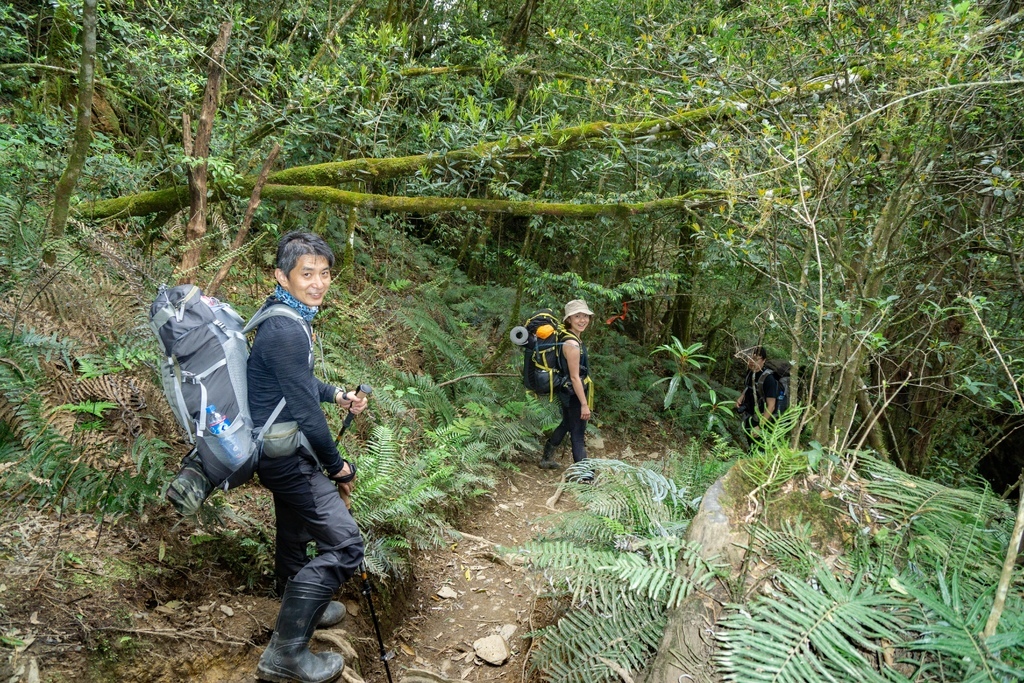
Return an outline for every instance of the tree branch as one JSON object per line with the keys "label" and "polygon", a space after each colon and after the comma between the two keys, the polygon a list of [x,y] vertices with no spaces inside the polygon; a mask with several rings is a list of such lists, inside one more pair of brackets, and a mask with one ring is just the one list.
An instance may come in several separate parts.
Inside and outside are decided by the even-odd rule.
{"label": "tree branch", "polygon": [[184,115],[183,144],[187,155],[200,161],[190,164],[187,172],[191,210],[186,230],[186,241],[189,246],[176,270],[179,283],[187,282],[199,264],[202,247],[202,240],[206,233],[208,157],[213,123],[217,108],[221,77],[223,73],[222,61],[232,29],[232,21],[221,23],[218,36],[210,50],[207,81],[194,140],[192,140],[188,117]]}
{"label": "tree branch", "polygon": [[[808,96],[842,88],[871,75],[867,69],[842,74],[820,77],[809,83],[779,89],[767,95],[759,95],[754,90],[738,93],[733,99],[666,117],[619,123],[603,121],[590,122],[553,131],[483,142],[473,146],[440,154],[421,154],[389,158],[363,158],[296,167],[271,174],[267,182],[274,185],[295,185],[335,187],[344,183],[372,180],[377,181],[411,175],[421,171],[473,162],[534,154],[541,150],[569,150],[585,143],[632,142],[642,144],[674,137],[701,124],[749,110],[751,100],[778,102],[797,96]],[[80,210],[83,217],[94,219],[135,216],[158,212],[172,212],[184,208],[182,188],[169,188],[82,205]],[[241,187],[248,191],[255,181],[251,176],[242,180]]]}
{"label": "tree branch", "polygon": [[210,296],[215,296],[220,285],[226,277],[234,258],[234,254],[241,250],[247,236],[255,212],[261,201],[261,192],[265,184],[270,171],[281,149],[280,144],[275,143],[263,165],[252,192],[248,206],[237,234],[231,244],[229,254],[206,290]]}
{"label": "tree branch", "polygon": [[369,210],[426,215],[451,212],[500,213],[523,216],[544,215],[578,218],[593,218],[601,216],[626,216],[668,209],[689,208],[709,202],[717,203],[729,196],[725,190],[701,189],[692,191],[684,195],[638,203],[580,204],[464,198],[388,196],[340,190],[332,187],[267,185],[264,189],[263,196],[268,199],[287,201],[302,200],[353,206]]}

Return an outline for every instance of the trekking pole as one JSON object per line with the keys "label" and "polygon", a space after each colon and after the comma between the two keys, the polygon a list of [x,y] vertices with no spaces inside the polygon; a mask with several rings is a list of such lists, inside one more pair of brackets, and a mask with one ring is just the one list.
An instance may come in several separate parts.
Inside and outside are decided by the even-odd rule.
{"label": "trekking pole", "polygon": [[[344,420],[341,428],[336,438],[336,447],[340,442],[345,432],[351,424],[354,418],[354,414],[349,411]],[[371,386],[367,384],[359,384],[356,393],[357,397],[371,396],[373,390]]]}
{"label": "trekking pole", "polygon": [[[379,646],[380,653],[379,658],[384,665],[388,682],[393,683],[388,661],[395,656],[394,652],[387,652],[384,644],[379,622],[372,598],[372,586],[364,561],[360,568],[363,585],[361,592],[366,598]],[[345,432],[351,424],[355,415],[349,411],[336,438],[336,445],[340,443]],[[372,387],[367,384],[359,384],[356,395],[361,397],[372,395]],[[342,498],[348,508],[346,496],[342,495]]]}
{"label": "trekking pole", "polygon": [[363,583],[362,593],[366,597],[371,617],[375,630],[380,652],[379,659],[383,662],[387,677],[388,683],[393,683],[388,663],[388,661],[394,657],[394,652],[387,652],[385,648],[379,623],[374,606],[372,598],[372,586],[370,582],[365,562],[361,564],[361,575]]}
{"label": "trekking pole", "polygon": [[[336,447],[340,445],[342,437],[354,419],[354,414],[350,410],[344,420],[335,442]],[[357,397],[364,397],[372,394],[372,386],[365,384],[360,384],[357,389],[356,394]],[[350,499],[348,494],[339,487],[339,493],[346,507],[350,509]]]}

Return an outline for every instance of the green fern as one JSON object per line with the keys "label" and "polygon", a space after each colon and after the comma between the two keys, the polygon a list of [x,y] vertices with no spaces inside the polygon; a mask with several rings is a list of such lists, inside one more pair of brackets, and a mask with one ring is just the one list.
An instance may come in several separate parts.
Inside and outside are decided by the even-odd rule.
{"label": "green fern", "polygon": [[608,664],[613,663],[624,671],[636,671],[642,668],[656,649],[666,622],[665,611],[649,601],[624,598],[612,605],[594,604],[570,612],[554,625],[531,633],[542,642],[532,658],[532,669],[541,671],[546,680],[570,683],[602,683],[606,681],[622,681],[622,676]]}
{"label": "green fern", "polygon": [[493,489],[494,453],[485,443],[474,440],[470,427],[457,422],[436,430],[426,430],[417,450],[407,451],[402,448],[393,430],[385,425],[376,426],[358,460],[359,482],[352,497],[353,513],[367,537],[367,564],[372,572],[375,568],[401,574],[406,570],[407,560],[401,551],[414,547],[435,547],[446,541],[452,531],[448,521],[463,504]]}
{"label": "green fern", "polygon": [[742,472],[764,496],[770,495],[795,476],[808,468],[808,456],[803,452],[792,449],[789,445],[789,434],[797,423],[801,411],[798,406],[793,406],[777,419],[762,428],[758,442],[758,447],[753,449],[749,457],[742,462]]}
{"label": "green fern", "polygon": [[459,342],[464,336],[460,330],[445,330],[428,311],[413,306],[398,313],[398,318],[415,333],[417,338],[422,343],[424,350],[430,355],[434,366],[450,368],[448,374],[452,377],[479,371],[479,359],[471,362]]}
{"label": "green fern", "polygon": [[812,527],[811,522],[803,522],[799,516],[795,521],[783,520],[780,531],[775,531],[762,524],[755,524],[748,527],[754,542],[754,547],[763,550],[763,554],[772,559],[783,572],[794,575],[802,579],[808,579],[821,565],[822,559],[814,550],[811,543]]}
{"label": "green fern", "polygon": [[612,600],[618,595],[629,593],[655,601],[664,607],[675,607],[697,588],[708,588],[716,570],[700,557],[699,547],[675,536],[656,539],[632,539],[623,547],[626,551],[597,549],[563,541],[525,544],[520,551],[530,567],[546,572],[555,590],[569,592],[574,603],[584,603],[596,595]]}
{"label": "green fern", "polygon": [[784,573],[776,577],[786,592],[773,597],[764,597],[743,605],[733,605],[731,613],[719,622],[718,638],[722,646],[715,659],[726,681],[785,681],[793,683],[818,683],[822,681],[863,681],[878,683],[907,680],[891,668],[880,674],[864,653],[879,653],[883,646],[881,641],[900,642],[905,623],[896,613],[905,607],[905,600],[894,594],[876,592],[859,576],[847,585],[825,571],[819,571],[811,583]]}
{"label": "green fern", "polygon": [[889,464],[867,456],[860,457],[865,489],[874,502],[870,506],[872,517],[903,541],[893,549],[901,561],[924,565],[938,564],[947,572],[954,572],[973,585],[976,594],[997,582],[1012,525],[1013,512],[1007,503],[997,498],[987,489],[979,491],[963,488],[951,488],[921,478],[908,475]]}
{"label": "green fern", "polygon": [[1020,610],[1021,602],[1018,595],[1016,611],[1009,604],[1003,614],[1008,623],[1003,621],[1001,630],[986,640],[981,636],[992,602],[992,590],[986,591],[974,599],[964,593],[968,588],[961,581],[958,573],[947,576],[940,568],[935,573],[936,585],[921,582],[919,578],[904,575],[899,583],[914,600],[914,623],[907,626],[908,630],[918,634],[918,638],[905,646],[910,650],[924,652],[936,659],[935,664],[926,666],[926,673],[931,673],[936,677],[968,683],[998,683],[1024,680],[1024,669],[1019,660],[1015,665],[1000,658],[1003,653],[1011,656],[1015,651],[1018,661],[1024,651],[1024,622]]}
{"label": "green fern", "polygon": [[622,673],[641,669],[656,650],[664,625],[665,610],[680,605],[693,591],[707,589],[716,577],[716,568],[702,558],[698,545],[683,541],[681,534],[687,520],[694,514],[698,498],[655,471],[616,461],[588,461],[585,465],[599,471],[595,484],[568,485],[583,509],[560,515],[546,536],[549,540],[527,544],[519,550],[530,568],[543,573],[555,595],[567,599],[569,610],[556,624],[538,633],[540,640],[532,663],[547,679],[556,683],[621,680]]}
{"label": "green fern", "polygon": [[[615,519],[629,533],[642,536],[681,533],[697,510],[699,499],[680,489],[676,483],[653,470],[619,461],[593,459],[576,466],[580,473],[591,469],[598,473],[600,485],[578,484],[566,484],[589,514],[604,519]],[[555,525],[552,536],[564,535],[568,530],[560,525]],[[571,524],[578,516],[568,516],[563,520]]]}

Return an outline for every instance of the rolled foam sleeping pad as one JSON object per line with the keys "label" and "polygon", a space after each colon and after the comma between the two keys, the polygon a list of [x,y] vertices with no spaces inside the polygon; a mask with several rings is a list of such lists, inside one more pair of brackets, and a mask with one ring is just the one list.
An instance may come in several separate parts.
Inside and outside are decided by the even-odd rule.
{"label": "rolled foam sleeping pad", "polygon": [[510,338],[513,344],[518,346],[522,346],[526,344],[529,336],[527,329],[522,326],[515,326],[510,332]]}

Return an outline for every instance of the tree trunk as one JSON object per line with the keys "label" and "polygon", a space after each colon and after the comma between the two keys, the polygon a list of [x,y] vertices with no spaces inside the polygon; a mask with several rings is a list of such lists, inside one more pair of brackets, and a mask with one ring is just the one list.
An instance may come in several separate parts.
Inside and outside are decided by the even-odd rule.
{"label": "tree trunk", "polygon": [[236,253],[240,251],[245,242],[254,214],[260,203],[262,189],[270,170],[280,151],[280,145],[275,143],[262,168],[253,191],[245,214],[237,234],[232,242],[229,254],[206,290],[207,295],[215,296],[220,285],[226,277]]}
{"label": "tree trunk", "polygon": [[325,38],[319,49],[306,67],[307,71],[301,82],[305,83],[310,73],[314,71],[323,57],[329,51],[333,57],[333,42],[337,35],[348,22],[354,14],[363,4],[363,0],[354,0],[349,7],[332,27]]}
{"label": "tree trunk", "polygon": [[[68,163],[57,185],[55,192],[50,234],[53,239],[59,239],[63,237],[69,213],[70,200],[75,188],[91,144],[91,128],[95,73],[97,21],[96,0],[84,0],[83,15],[82,48],[78,82],[77,116],[72,148]],[[51,265],[54,259],[52,253],[48,253],[43,256]]]}
{"label": "tree trunk", "polygon": [[346,221],[347,237],[344,251],[342,255],[341,266],[339,269],[339,281],[344,284],[348,284],[352,280],[354,273],[354,249],[355,235],[358,224],[358,209],[354,206],[349,208]]}
{"label": "tree trunk", "polygon": [[[686,221],[685,216],[679,227],[677,243],[677,259],[676,274],[681,278],[677,281],[675,294],[663,319],[664,326],[670,334],[680,340],[684,346],[689,346],[692,340],[693,284],[695,280],[697,260],[695,252],[694,232]],[[664,339],[666,331],[662,331],[659,336]]]}
{"label": "tree trunk", "polygon": [[232,29],[232,22],[224,22],[220,27],[218,36],[210,51],[208,76],[194,142],[191,137],[191,127],[187,113],[183,118],[183,144],[186,155],[192,158],[188,172],[188,181],[191,213],[186,229],[186,239],[187,249],[177,270],[176,274],[179,284],[191,281],[199,265],[202,251],[202,242],[206,233],[207,191],[208,170],[206,161],[208,157],[213,124],[218,104],[221,76],[223,72],[222,61]]}
{"label": "tree trunk", "polygon": [[523,4],[510,24],[503,37],[503,42],[508,48],[516,47],[520,49],[525,48],[528,37],[530,25],[534,14],[539,6],[541,0],[524,0]]}
{"label": "tree trunk", "polygon": [[[643,683],[676,683],[683,681],[706,683],[717,680],[712,657],[716,649],[714,631],[718,616],[729,597],[724,582],[717,582],[708,593],[694,592],[679,606],[669,611],[667,625],[654,660],[647,668],[642,679]],[[750,545],[750,539],[736,510],[731,506],[726,493],[726,483],[732,477],[741,476],[736,466],[705,491],[698,513],[686,531],[686,540],[699,544],[701,556],[710,561],[727,564],[732,578],[739,576],[744,560],[745,549]]]}

